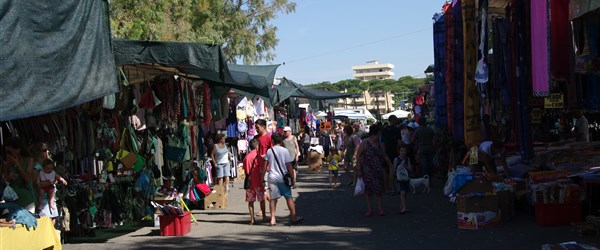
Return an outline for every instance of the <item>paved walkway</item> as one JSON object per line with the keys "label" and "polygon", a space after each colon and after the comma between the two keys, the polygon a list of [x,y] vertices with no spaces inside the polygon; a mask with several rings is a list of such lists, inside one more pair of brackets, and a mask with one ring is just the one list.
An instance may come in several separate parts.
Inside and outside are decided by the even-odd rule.
{"label": "paved walkway", "polygon": [[366,209],[364,199],[353,197],[353,189],[344,185],[329,190],[326,172],[318,173],[308,173],[306,167],[301,167],[298,188],[294,190],[298,213],[306,218],[302,224],[292,226],[281,223],[289,221],[287,216],[289,212],[282,199],[278,204],[278,226],[270,227],[267,223],[248,225],[248,213],[241,182],[236,182],[229,196],[228,208],[223,210],[193,211],[196,218],[200,220],[198,225],[192,224],[192,233],[182,237],[160,237],[158,228],[146,227],[120,237],[114,238],[105,243],[91,244],[66,244],[64,249],[182,249],[196,248],[258,249],[285,248],[328,249],[339,248],[362,249],[539,249],[544,243],[557,243],[569,241],[588,242],[600,242],[598,238],[592,239],[579,237],[572,227],[539,227],[534,224],[534,215],[524,211],[518,212],[517,217],[499,227],[481,230],[465,230],[456,228],[456,210],[441,193],[443,182],[439,180],[433,180],[431,193],[408,195],[408,206],[411,212],[401,215],[396,213],[399,207],[399,196],[384,196],[384,205],[387,215],[367,218],[362,216]]}

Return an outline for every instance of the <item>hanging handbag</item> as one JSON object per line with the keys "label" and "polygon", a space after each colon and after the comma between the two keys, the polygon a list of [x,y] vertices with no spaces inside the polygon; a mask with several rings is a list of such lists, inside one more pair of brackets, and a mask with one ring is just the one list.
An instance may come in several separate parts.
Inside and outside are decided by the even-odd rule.
{"label": "hanging handbag", "polygon": [[245,177],[244,182],[244,189],[250,189],[251,183],[250,181],[253,169],[254,169],[256,160],[258,156],[257,154],[254,159],[252,163],[252,166],[247,176]]}
{"label": "hanging handbag", "polygon": [[131,169],[136,162],[137,161],[137,157],[135,153],[130,152],[125,149],[126,142],[126,138],[127,128],[124,128],[121,139],[120,144],[119,151],[117,152],[116,159],[120,161],[125,169],[127,170]]}
{"label": "hanging handbag", "polygon": [[294,185],[293,184],[291,176],[289,172],[287,172],[284,174],[277,157],[275,152],[272,147],[271,149],[273,154],[277,165],[280,171],[283,175],[283,179],[286,186],[290,187]]}

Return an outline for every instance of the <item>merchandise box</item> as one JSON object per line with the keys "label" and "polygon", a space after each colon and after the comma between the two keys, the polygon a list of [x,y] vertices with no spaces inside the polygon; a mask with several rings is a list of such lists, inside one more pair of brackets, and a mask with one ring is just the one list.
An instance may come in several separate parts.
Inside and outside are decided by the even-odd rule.
{"label": "merchandise box", "polygon": [[461,196],[457,197],[457,212],[470,213],[489,211],[495,211],[499,209],[499,198],[495,194],[491,196],[475,197],[469,197]]}
{"label": "merchandise box", "polygon": [[489,193],[493,192],[493,189],[492,182],[486,179],[482,176],[475,175],[474,177],[473,175],[473,180],[469,182],[458,191],[458,194],[461,195],[476,193]]}
{"label": "merchandise box", "polygon": [[219,186],[218,185],[211,187],[213,188],[215,192],[213,194],[212,192],[204,198],[203,203],[204,201],[204,206],[203,204],[204,209],[222,209],[227,208],[228,202],[228,194],[225,190],[223,186]]}
{"label": "merchandise box", "polygon": [[500,214],[498,210],[492,210],[494,211],[475,212],[473,213],[457,212],[457,220],[458,228],[463,229],[477,230],[486,228],[497,227],[500,223]]}

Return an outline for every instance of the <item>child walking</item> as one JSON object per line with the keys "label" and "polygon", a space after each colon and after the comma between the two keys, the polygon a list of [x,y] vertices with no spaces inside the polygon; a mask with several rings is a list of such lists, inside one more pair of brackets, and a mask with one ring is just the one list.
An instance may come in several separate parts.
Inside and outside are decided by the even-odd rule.
{"label": "child walking", "polygon": [[328,167],[329,173],[329,188],[333,188],[332,187],[337,185],[338,180],[339,162],[341,161],[341,157],[338,152],[338,151],[335,147],[331,147],[333,148],[330,148],[330,153],[327,158]]}
{"label": "child walking", "polygon": [[67,184],[66,180],[59,175],[54,171],[54,162],[49,159],[45,159],[42,164],[43,168],[39,175],[39,181],[38,200],[40,205],[39,209],[42,210],[42,205],[41,205],[43,201],[44,193],[48,193],[48,202],[51,209],[56,209],[55,198],[55,183],[60,180],[64,185],[68,185]]}
{"label": "child walking", "polygon": [[409,173],[413,169],[409,159],[407,156],[407,145],[402,143],[397,146],[398,156],[394,160],[393,164],[396,168],[396,178],[399,186],[400,194],[400,207],[399,214],[404,214],[408,211],[406,205],[406,194],[410,189],[409,184],[410,180]]}

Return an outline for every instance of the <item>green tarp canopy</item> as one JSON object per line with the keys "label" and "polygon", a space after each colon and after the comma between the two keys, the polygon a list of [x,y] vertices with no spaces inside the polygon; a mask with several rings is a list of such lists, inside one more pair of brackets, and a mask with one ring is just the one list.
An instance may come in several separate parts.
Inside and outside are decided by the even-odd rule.
{"label": "green tarp canopy", "polygon": [[202,79],[218,83],[224,83],[233,84],[235,83],[229,74],[224,54],[220,46],[216,45],[208,45],[196,43],[144,41],[121,39],[114,39],[113,42],[115,62],[118,66],[122,66],[130,82],[134,83],[150,79],[157,75],[164,74],[176,74],[193,79]]}
{"label": "green tarp canopy", "polygon": [[278,87],[291,87],[296,88],[296,91],[289,96],[292,97],[304,98],[312,100],[330,100],[344,98],[349,98],[354,96],[354,94],[348,93],[343,93],[333,92],[325,90],[311,88],[303,86],[293,81],[286,78],[283,78],[280,83]]}
{"label": "green tarp canopy", "polygon": [[273,89],[272,87],[276,70],[279,65],[243,65],[227,64],[221,47],[194,43],[146,41],[141,41],[121,39],[114,39],[114,51],[116,64],[123,67],[124,71],[130,82],[135,83],[151,79],[156,75],[169,74],[178,74],[191,79],[202,79],[210,82],[214,95],[220,96],[225,94],[231,89],[241,94],[252,97],[259,96],[272,105],[284,100],[296,89],[290,88]]}
{"label": "green tarp canopy", "polygon": [[55,112],[117,92],[118,88],[114,58],[112,54],[107,1],[92,0],[38,1],[32,0],[1,0],[0,8],[0,120],[11,120]]}
{"label": "green tarp canopy", "polygon": [[[248,97],[260,96],[264,100],[272,106],[280,103],[290,97],[294,93],[296,92],[296,88],[292,86],[275,86],[274,83],[275,74],[277,69],[280,65],[242,65],[230,64],[228,65],[231,75],[236,83],[240,83],[236,86],[230,86],[234,91]],[[249,84],[253,87],[245,87],[241,85]]]}

